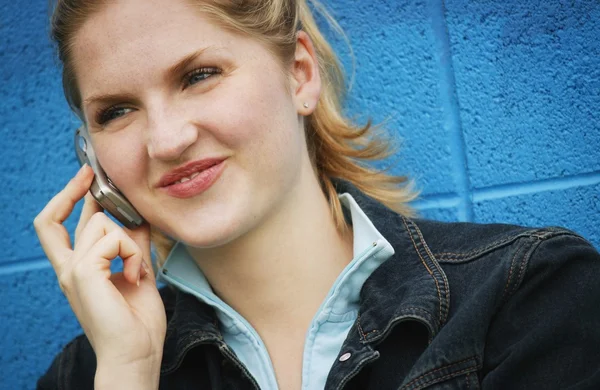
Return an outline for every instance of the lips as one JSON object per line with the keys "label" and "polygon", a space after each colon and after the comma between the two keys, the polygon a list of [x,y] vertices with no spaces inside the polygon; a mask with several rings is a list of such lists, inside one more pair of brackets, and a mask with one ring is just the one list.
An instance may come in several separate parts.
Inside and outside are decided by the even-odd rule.
{"label": "lips", "polygon": [[207,190],[218,180],[226,165],[226,159],[222,158],[212,158],[191,162],[185,165],[175,169],[162,177],[157,186],[162,191],[169,196],[182,199],[196,196]]}
{"label": "lips", "polygon": [[208,169],[223,162],[226,158],[207,158],[209,159],[196,160],[179,167],[162,176],[156,187],[166,187],[174,185],[180,182],[184,183],[198,176],[199,174]]}

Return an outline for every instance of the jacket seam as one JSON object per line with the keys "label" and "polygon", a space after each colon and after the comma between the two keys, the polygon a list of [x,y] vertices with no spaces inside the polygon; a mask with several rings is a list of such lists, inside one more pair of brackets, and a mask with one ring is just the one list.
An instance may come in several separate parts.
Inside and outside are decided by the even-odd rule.
{"label": "jacket seam", "polygon": [[412,386],[417,382],[425,377],[425,376],[430,375],[453,366],[459,365],[466,362],[470,361],[474,361],[474,364],[458,372],[453,372],[439,378],[433,378],[429,380],[422,384],[423,387],[430,383],[438,380],[442,380],[453,376],[460,375],[461,373],[473,371],[478,368],[477,360],[475,356],[470,357],[460,361],[451,363],[426,372],[419,376],[400,388],[401,389],[406,389]]}
{"label": "jacket seam", "polygon": [[449,258],[450,260],[455,258],[474,257],[478,255],[491,249],[495,249],[497,247],[505,245],[522,237],[524,235],[520,234],[515,236],[501,239],[495,241],[482,248],[474,249],[470,251],[462,253],[453,252],[449,252],[435,253],[438,258],[446,260],[450,256],[455,256]]}
{"label": "jacket seam", "polygon": [[358,374],[365,364],[369,363],[370,361],[378,359],[380,356],[379,352],[372,349],[371,348],[372,354],[366,356],[354,364],[354,368],[343,377],[341,381],[337,384],[336,389],[337,390],[341,389],[351,380]]}
{"label": "jacket seam", "polygon": [[438,378],[433,378],[428,381],[424,382],[421,386],[424,387],[428,386],[430,384],[434,383],[438,381],[441,381],[455,377],[459,375],[474,371],[474,367],[469,367],[459,371],[450,373]]}
{"label": "jacket seam", "polygon": [[367,340],[367,336],[374,333],[376,333],[379,331],[376,329],[372,330],[365,333],[362,328],[361,323],[361,317],[359,313],[357,320],[357,323],[358,329],[362,339],[366,341]]}
{"label": "jacket seam", "polygon": [[430,257],[432,263],[437,269],[441,276],[443,280],[445,293],[445,299],[440,301],[440,305],[444,308],[443,313],[440,319],[440,324],[442,324],[446,321],[448,314],[450,295],[449,283],[445,274],[439,265],[435,257],[431,251],[428,245],[423,236],[421,231],[418,226],[413,221],[412,223],[427,253]]}
{"label": "jacket seam", "polygon": [[[517,259],[518,256],[526,246],[525,242],[517,247],[513,256],[511,260],[508,274],[501,299],[502,302],[508,298],[509,294],[507,294],[510,285],[513,279],[513,273],[516,267]],[[521,266],[522,268],[523,261],[521,261]],[[513,285],[513,289],[511,292],[515,290]]]}
{"label": "jacket seam", "polygon": [[563,235],[570,235],[585,240],[579,236],[563,229],[559,230],[552,230],[548,228],[530,230],[510,237],[497,240],[482,248],[475,249],[464,253],[448,252],[436,253],[435,256],[440,262],[464,262],[477,257],[487,252],[512,243],[522,238],[535,238],[544,240]]}
{"label": "jacket seam", "polygon": [[[382,337],[386,337],[390,330],[394,328],[399,321],[408,317],[412,319],[421,320],[421,319],[426,320],[434,317],[429,311],[415,306],[411,306],[402,309],[394,319],[390,321],[386,327],[382,330],[375,329],[371,331],[364,333],[364,332],[360,323],[361,321],[361,317],[362,316],[358,315],[357,322],[357,326],[359,330],[360,335],[363,339],[360,341],[369,343],[377,341],[377,342],[381,342],[386,338],[382,339]],[[425,314],[425,318],[414,317],[416,316],[410,311],[419,311]],[[428,337],[430,343],[432,338],[431,332],[433,333],[428,324],[425,324],[427,327],[430,334]],[[377,333],[379,334],[377,336],[371,337],[368,341],[367,336],[371,335]]]}
{"label": "jacket seam", "polygon": [[527,251],[524,252],[520,267],[519,268],[519,272],[516,279],[516,282],[510,292],[508,296],[512,296],[518,289],[523,281],[527,266],[530,258],[533,253],[537,247],[541,244],[542,240],[538,238],[537,242],[531,242],[531,243]]}
{"label": "jacket seam", "polygon": [[430,275],[433,279],[436,286],[439,302],[439,310],[440,322],[442,317],[442,302],[441,293],[440,289],[439,284],[433,273],[427,265],[416,244],[409,227],[405,218],[402,219],[412,243],[421,261],[427,270]]}
{"label": "jacket seam", "polygon": [[[568,236],[574,239],[576,239],[589,244],[587,240],[576,234],[567,231],[563,231],[558,234],[552,234],[540,236],[536,235],[529,236],[531,238],[535,238],[535,241],[527,242],[522,245],[519,249],[525,249],[521,262],[516,280],[508,295],[506,289],[508,287],[508,282],[503,295],[503,302],[517,292],[524,279],[529,261],[541,244],[545,243],[552,239],[563,236]],[[528,243],[530,247],[527,247]]]}
{"label": "jacket seam", "polygon": [[216,344],[218,345],[219,338],[215,339],[208,337],[209,338],[192,339],[187,342],[180,350],[181,352],[177,355],[175,359],[168,364],[169,365],[165,364],[163,368],[161,366],[160,375],[168,375],[176,371],[180,367],[189,351],[198,346],[203,345],[207,345],[211,344],[211,341],[217,341]]}

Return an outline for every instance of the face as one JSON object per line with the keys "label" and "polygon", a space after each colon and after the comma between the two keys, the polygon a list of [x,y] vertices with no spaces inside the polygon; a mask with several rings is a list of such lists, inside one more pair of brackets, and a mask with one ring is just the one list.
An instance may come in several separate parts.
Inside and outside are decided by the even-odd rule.
{"label": "face", "polygon": [[219,27],[183,0],[121,0],[110,4],[87,20],[74,38],[73,55],[75,72],[83,103],[83,110],[97,156],[106,173],[149,223],[171,236],[195,247],[214,247],[228,242],[246,233],[267,219],[293,191],[302,191],[301,170],[308,164],[297,85],[278,59],[258,42]]}

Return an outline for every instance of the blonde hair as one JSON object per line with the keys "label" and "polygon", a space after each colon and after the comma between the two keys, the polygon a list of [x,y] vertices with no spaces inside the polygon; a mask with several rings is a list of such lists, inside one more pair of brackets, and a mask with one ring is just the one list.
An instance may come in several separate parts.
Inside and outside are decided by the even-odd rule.
{"label": "blonde hair", "polygon": [[[390,144],[390,138],[383,135],[380,127],[372,125],[370,121],[364,126],[357,125],[351,119],[344,116],[341,104],[346,94],[344,73],[335,53],[319,29],[306,0],[187,0],[223,27],[261,41],[286,65],[293,61],[296,45],[297,31],[304,30],[312,41],[317,56],[322,84],[322,92],[315,110],[305,121],[306,140],[312,163],[330,207],[336,226],[343,232],[347,227],[333,181],[334,178],[346,180],[356,186],[362,192],[400,214],[409,216],[414,213],[407,203],[417,197],[411,183],[405,176],[395,176],[369,166],[368,162],[383,159],[390,156],[394,151]],[[96,0],[57,0],[51,20],[51,34],[58,47],[59,58],[63,65],[63,85],[68,104],[81,117],[81,104],[71,60],[71,48],[74,34],[90,15],[105,5]],[[152,227],[152,240],[156,249],[158,263],[162,263],[170,251],[174,242]],[[344,34],[339,26],[318,0],[310,0],[310,5],[322,15],[338,33]]]}

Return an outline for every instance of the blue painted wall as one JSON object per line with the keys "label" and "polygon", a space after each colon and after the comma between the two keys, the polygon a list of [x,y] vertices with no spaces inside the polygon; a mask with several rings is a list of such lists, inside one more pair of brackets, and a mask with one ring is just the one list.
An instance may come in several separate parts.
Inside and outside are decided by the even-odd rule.
{"label": "blue painted wall", "polygon": [[[394,171],[415,177],[424,195],[416,204],[424,216],[445,220],[512,222],[527,225],[563,225],[581,233],[600,248],[600,3],[596,0],[563,1],[553,0],[504,1],[430,0],[368,0],[357,3],[353,0],[331,0],[330,6],[350,38],[356,58],[356,71],[347,110],[377,120],[389,119],[390,128],[403,144]],[[30,388],[62,346],[80,330],[35,237],[31,221],[50,199],[78,169],[72,150],[72,129],[79,124],[66,107],[60,85],[60,76],[47,35],[47,11],[45,1],[23,2],[0,0],[0,172],[2,183],[0,194],[0,303],[0,389]],[[352,62],[342,39],[332,38],[349,70]],[[73,230],[76,221],[72,218],[66,224]]]}

